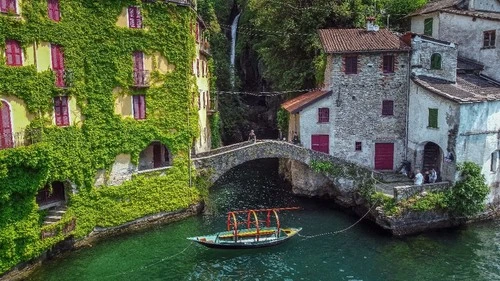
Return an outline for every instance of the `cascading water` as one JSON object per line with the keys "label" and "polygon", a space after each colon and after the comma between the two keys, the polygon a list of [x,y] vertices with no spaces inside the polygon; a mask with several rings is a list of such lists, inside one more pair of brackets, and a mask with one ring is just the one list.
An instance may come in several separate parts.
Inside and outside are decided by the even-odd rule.
{"label": "cascading water", "polygon": [[231,77],[231,84],[234,88],[235,78],[234,79],[235,74],[234,67],[235,63],[236,43],[237,27],[240,14],[238,14],[234,19],[231,28],[231,52],[230,57]]}

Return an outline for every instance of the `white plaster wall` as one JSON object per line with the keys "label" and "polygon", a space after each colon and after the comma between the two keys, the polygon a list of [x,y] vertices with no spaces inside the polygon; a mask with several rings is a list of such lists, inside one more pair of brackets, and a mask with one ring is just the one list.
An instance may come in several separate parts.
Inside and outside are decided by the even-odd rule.
{"label": "white plaster wall", "polygon": [[469,5],[469,9],[471,9],[483,11],[496,12],[500,12],[500,1],[496,0],[470,0]]}
{"label": "white plaster wall", "polygon": [[[299,121],[300,125],[299,136],[301,142],[303,146],[307,148],[311,148],[311,136],[319,134],[324,135],[329,135],[329,152],[332,156],[334,152],[334,147],[335,141],[333,132],[336,113],[336,107],[334,107],[334,101],[331,94],[328,96],[323,98],[308,106],[301,111],[300,112],[300,117]],[[329,108],[330,117],[329,119],[329,123],[318,123],[318,108]]]}
{"label": "white plaster wall", "polygon": [[440,20],[439,15],[436,11],[436,13],[430,13],[425,15],[421,15],[415,16],[411,18],[411,32],[419,34],[423,34],[424,32],[424,20],[428,18],[433,18],[433,32],[432,37],[437,38],[439,38],[439,34]]}
{"label": "white plaster wall", "polygon": [[456,150],[458,162],[471,161],[476,163],[482,167],[482,172],[485,176],[488,185],[492,188],[492,192],[489,198],[492,202],[494,194],[500,195],[497,187],[500,181],[500,171],[496,171],[492,172],[490,168],[491,162],[491,153],[500,149],[499,137],[500,127],[500,101],[492,101],[488,102],[468,104],[462,104],[460,111],[460,119],[459,134],[457,140],[457,146]]}
{"label": "white plaster wall", "polygon": [[[430,92],[411,81],[410,84],[409,110],[408,129],[408,158],[412,163],[412,168],[422,168],[422,155],[425,143],[430,142],[436,143],[441,149],[444,154],[446,153],[449,143],[448,133],[456,124],[458,120],[459,108],[458,104],[450,100],[438,96]],[[442,180],[454,180],[454,163],[443,162],[440,168]],[[428,128],[428,108],[438,108],[438,128]]]}
{"label": "white plaster wall", "polygon": [[[485,65],[484,71],[482,73],[495,79],[500,80],[500,49],[500,21],[493,21],[484,19],[446,13],[440,13],[440,22],[439,39],[454,42],[458,44],[458,55],[478,61]],[[487,49],[483,49],[483,32],[488,30],[496,30],[496,48]]]}

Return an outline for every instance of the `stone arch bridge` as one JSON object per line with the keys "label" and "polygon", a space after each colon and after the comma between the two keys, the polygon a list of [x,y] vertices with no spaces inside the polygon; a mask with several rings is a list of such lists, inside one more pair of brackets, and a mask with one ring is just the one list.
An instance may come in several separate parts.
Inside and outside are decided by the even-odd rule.
{"label": "stone arch bridge", "polygon": [[335,184],[346,185],[355,188],[366,180],[373,178],[374,173],[370,170],[336,157],[287,142],[274,140],[260,140],[255,142],[248,141],[227,146],[216,149],[193,156],[192,160],[197,170],[206,171],[210,181],[214,183],[218,178],[231,169],[246,162],[259,159],[271,158],[288,159],[299,161],[309,167],[313,161],[325,161],[334,164],[335,169],[335,173],[325,173],[324,175]]}

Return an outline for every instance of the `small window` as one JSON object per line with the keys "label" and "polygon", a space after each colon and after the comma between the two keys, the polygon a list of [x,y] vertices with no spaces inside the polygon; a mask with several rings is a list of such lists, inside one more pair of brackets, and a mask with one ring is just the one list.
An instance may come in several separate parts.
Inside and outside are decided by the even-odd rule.
{"label": "small window", "polygon": [[7,65],[12,66],[22,66],[22,50],[19,42],[14,40],[7,40],[6,43],[6,49],[5,51],[6,55]]}
{"label": "small window", "polygon": [[329,121],[329,108],[319,108],[318,111],[318,122],[321,123],[328,123]]}
{"label": "small window", "polygon": [[129,26],[130,28],[141,29],[142,27],[142,17],[141,12],[139,7],[135,6],[129,6],[128,9],[128,14]]}
{"label": "small window", "polygon": [[362,151],[362,142],[355,142],[355,151]]}
{"label": "small window", "polygon": [[382,105],[382,115],[385,116],[391,116],[393,115],[394,101],[390,100],[383,100]]}
{"label": "small window", "polygon": [[357,69],[358,57],[356,56],[346,56],[348,57],[344,57],[345,63],[345,73],[348,74],[357,74]]}
{"label": "small window", "polygon": [[198,22],[196,23],[195,32],[195,38],[197,43],[199,42],[200,28],[200,26]]}
{"label": "small window", "polygon": [[428,111],[428,127],[431,128],[438,128],[438,109],[436,108],[429,108]]}
{"label": "small window", "polygon": [[383,58],[383,72],[386,73],[393,73],[394,71],[394,56],[392,55],[384,55]]}
{"label": "small window", "polygon": [[496,172],[498,169],[498,164],[500,156],[500,150],[498,151],[496,151],[491,154],[491,166],[490,168],[491,172]]}
{"label": "small window", "polygon": [[495,30],[491,30],[489,31],[485,31],[483,34],[483,47],[486,48],[495,48],[496,35],[496,31]]}
{"label": "small window", "polygon": [[17,12],[17,4],[16,0],[0,0],[0,13],[12,13],[16,14]]}
{"label": "small window", "polygon": [[440,70],[442,67],[442,59],[440,54],[436,53],[433,53],[431,57],[431,69],[438,70]]}
{"label": "small window", "polygon": [[424,20],[424,35],[431,36],[432,36],[433,32],[433,18],[428,18]]}
{"label": "small window", "polygon": [[69,126],[69,116],[68,97],[66,96],[62,96],[58,97],[54,97],[54,110],[55,122],[57,126]]}
{"label": "small window", "polygon": [[47,1],[48,5],[48,18],[54,21],[60,21],[60,13],[59,0],[49,0]]}
{"label": "small window", "polygon": [[146,118],[146,110],[145,95],[136,95],[134,96],[133,97],[133,109],[134,119],[139,120],[147,119]]}

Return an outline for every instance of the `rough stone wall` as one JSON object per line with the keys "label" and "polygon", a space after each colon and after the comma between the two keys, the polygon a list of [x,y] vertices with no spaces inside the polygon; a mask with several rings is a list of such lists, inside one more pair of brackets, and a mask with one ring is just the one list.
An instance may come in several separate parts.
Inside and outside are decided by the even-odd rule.
{"label": "rough stone wall", "polygon": [[487,0],[469,0],[469,9],[474,10],[482,11],[495,12],[500,12],[500,3],[499,1]]}
{"label": "rough stone wall", "polygon": [[[411,71],[416,75],[423,75],[442,79],[453,82],[456,81],[457,57],[457,50],[454,43],[448,44],[441,43],[426,39],[419,36],[416,36],[412,41]],[[441,69],[431,69],[431,58],[433,54],[441,54]]]}
{"label": "rough stone wall", "polygon": [[[408,159],[412,164],[413,168],[422,169],[424,147],[428,142],[432,142],[438,145],[441,150],[441,159],[444,159],[449,148],[455,155],[455,139],[450,137],[458,127],[460,110],[458,104],[454,102],[436,95],[430,92],[411,81],[410,86],[409,112],[408,129]],[[456,161],[451,163],[447,162],[443,162],[440,167],[436,167],[441,176],[442,180],[455,181]],[[434,108],[438,110],[438,128],[428,128],[429,108]]]}
{"label": "rough stone wall", "polygon": [[[500,78],[500,53],[500,21],[495,21],[484,19],[446,13],[440,13],[440,24],[439,39],[456,43],[458,46],[458,55],[464,57],[478,61],[485,65],[484,71],[481,73],[500,81]],[[483,31],[496,30],[496,48],[483,48]]]}
{"label": "rough stone wall", "polygon": [[[408,53],[367,53],[358,55],[358,74],[345,74],[345,63],[342,55],[333,55],[333,61],[332,72],[324,76],[330,80],[333,100],[334,125],[333,155],[340,158],[349,160],[369,168],[374,168],[375,143],[394,143],[394,170],[405,157],[406,118],[409,57]],[[394,67],[394,73],[383,73],[382,69],[383,61],[383,55],[390,55],[394,55],[395,60]],[[394,116],[382,116],[382,104],[384,100],[392,100],[394,104]],[[355,151],[355,142],[362,142],[362,151]]]}

